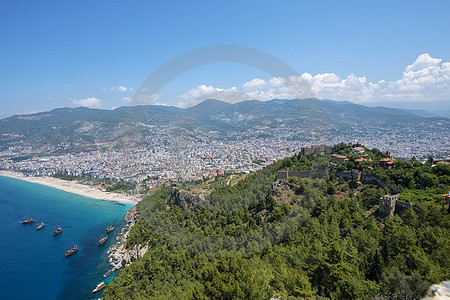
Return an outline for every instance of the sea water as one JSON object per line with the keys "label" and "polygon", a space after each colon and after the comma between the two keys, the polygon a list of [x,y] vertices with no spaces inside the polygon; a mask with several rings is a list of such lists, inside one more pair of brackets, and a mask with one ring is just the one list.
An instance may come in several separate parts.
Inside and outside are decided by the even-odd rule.
{"label": "sea water", "polygon": [[[108,282],[113,278],[102,278],[110,267],[107,254],[108,247],[115,243],[117,235],[124,223],[123,218],[132,205],[83,197],[45,186],[16,179],[0,176],[0,299],[84,299],[99,298],[102,293],[92,294],[92,291],[99,282],[103,281]],[[100,247],[97,243],[99,238],[110,224],[115,225],[117,229],[110,233],[107,242]],[[73,243],[80,247],[78,252],[66,258],[65,253]],[[31,215],[35,219],[35,223],[25,225],[18,222]],[[56,225],[62,226],[63,231],[59,236],[52,236]],[[46,225],[42,230],[35,230],[42,220]]]}

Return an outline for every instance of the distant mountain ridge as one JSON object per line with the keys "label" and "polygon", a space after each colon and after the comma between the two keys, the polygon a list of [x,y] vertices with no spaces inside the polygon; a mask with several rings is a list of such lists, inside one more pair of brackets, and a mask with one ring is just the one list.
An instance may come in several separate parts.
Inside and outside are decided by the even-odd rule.
{"label": "distant mountain ridge", "polygon": [[233,133],[237,135],[241,132],[258,128],[269,128],[268,132],[281,128],[306,129],[314,131],[332,130],[338,132],[350,131],[354,126],[383,129],[390,128],[401,128],[407,126],[417,126],[421,123],[428,124],[438,122],[448,127],[450,119],[412,111],[382,107],[369,107],[348,102],[312,99],[297,99],[293,100],[277,99],[266,101],[245,101],[233,104],[213,99],[209,99],[186,109],[171,106],[149,105],[125,106],[110,110],[81,107],[73,108],[58,108],[50,111],[26,115],[17,115],[0,120],[0,148],[22,144],[33,144],[38,146],[53,145],[64,142],[74,142],[83,144],[104,143],[132,139],[136,143],[149,134],[148,128],[152,127],[195,135],[201,133],[216,132],[220,138]]}
{"label": "distant mountain ridge", "polygon": [[436,110],[432,112],[436,115],[442,117],[450,118],[450,110],[445,110],[439,111]]}

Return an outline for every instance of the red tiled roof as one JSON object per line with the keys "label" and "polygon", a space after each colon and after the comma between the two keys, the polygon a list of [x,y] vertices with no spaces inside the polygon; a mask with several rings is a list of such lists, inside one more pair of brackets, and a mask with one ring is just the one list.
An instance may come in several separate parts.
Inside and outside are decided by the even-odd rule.
{"label": "red tiled roof", "polygon": [[355,161],[359,162],[366,161],[370,161],[368,162],[373,161],[371,159],[361,158],[357,158],[359,159],[355,159]]}
{"label": "red tiled roof", "polygon": [[332,154],[331,156],[338,158],[345,158],[343,159],[347,158],[347,156],[343,156],[336,154]]}
{"label": "red tiled roof", "polygon": [[385,159],[381,159],[380,162],[379,160],[380,164],[384,164],[391,165],[395,163],[395,160],[394,160],[387,158],[383,158]]}

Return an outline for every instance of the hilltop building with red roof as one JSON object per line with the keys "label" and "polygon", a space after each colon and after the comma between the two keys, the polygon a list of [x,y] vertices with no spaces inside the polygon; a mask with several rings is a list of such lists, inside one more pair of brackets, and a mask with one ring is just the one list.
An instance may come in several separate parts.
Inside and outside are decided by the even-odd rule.
{"label": "hilltop building with red roof", "polygon": [[384,158],[379,161],[380,166],[386,169],[390,169],[394,167],[395,160],[388,158]]}
{"label": "hilltop building with red roof", "polygon": [[352,147],[352,152],[355,153],[362,153],[366,150],[362,147],[354,147],[353,149]]}
{"label": "hilltop building with red roof", "polygon": [[347,160],[348,160],[347,156],[344,156],[336,154],[332,154],[331,156],[333,164],[334,163],[338,163],[343,162]]}

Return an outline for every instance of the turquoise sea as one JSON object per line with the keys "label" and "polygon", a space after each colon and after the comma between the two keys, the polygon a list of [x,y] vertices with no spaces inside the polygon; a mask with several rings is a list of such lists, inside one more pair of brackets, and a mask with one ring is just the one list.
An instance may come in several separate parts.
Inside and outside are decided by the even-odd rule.
{"label": "turquoise sea", "polygon": [[[123,218],[132,205],[88,198],[76,195],[41,185],[6,177],[0,176],[0,299],[91,299],[101,297],[100,293],[93,295],[92,291],[99,282],[103,281],[107,282],[113,280],[112,276],[106,280],[102,277],[110,267],[108,262],[107,251],[108,247],[116,242],[115,238],[125,223]],[[109,224],[116,225],[116,230],[109,234],[108,242],[99,247],[97,241]],[[65,257],[64,254],[73,242],[81,249],[71,257]],[[29,215],[36,219],[36,223],[24,225],[18,222]],[[52,234],[56,225],[62,226],[63,232],[55,238]],[[47,226],[38,231],[35,227],[43,220]]]}

